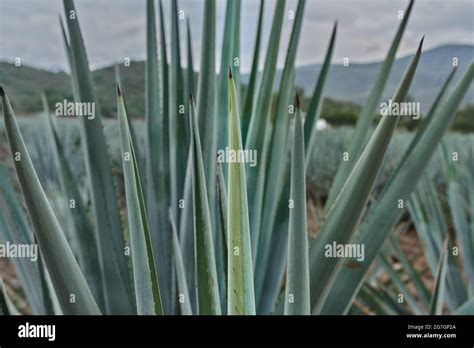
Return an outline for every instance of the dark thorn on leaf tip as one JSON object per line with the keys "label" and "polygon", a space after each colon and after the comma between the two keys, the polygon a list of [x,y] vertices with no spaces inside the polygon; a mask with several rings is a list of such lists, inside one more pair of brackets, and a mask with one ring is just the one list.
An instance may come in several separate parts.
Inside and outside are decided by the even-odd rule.
{"label": "dark thorn on leaf tip", "polygon": [[298,109],[300,109],[300,102],[299,95],[297,92],[295,95],[295,107]]}
{"label": "dark thorn on leaf tip", "polygon": [[230,66],[229,67],[229,79],[232,79],[233,78],[232,74],[232,70]]}
{"label": "dark thorn on leaf tip", "polygon": [[193,102],[193,95],[191,92],[189,95],[189,99],[192,104]]}
{"label": "dark thorn on leaf tip", "polygon": [[2,86],[0,86],[0,96],[4,96],[5,94],[5,92]]}
{"label": "dark thorn on leaf tip", "polygon": [[116,82],[118,96],[121,97],[122,95],[119,84],[117,83]]}
{"label": "dark thorn on leaf tip", "polygon": [[425,36],[426,35],[423,35],[419,43],[416,53],[417,54],[419,55],[421,53],[424,40]]}
{"label": "dark thorn on leaf tip", "polygon": [[425,36],[426,35],[423,35],[420,42],[419,47],[421,48],[423,44]]}

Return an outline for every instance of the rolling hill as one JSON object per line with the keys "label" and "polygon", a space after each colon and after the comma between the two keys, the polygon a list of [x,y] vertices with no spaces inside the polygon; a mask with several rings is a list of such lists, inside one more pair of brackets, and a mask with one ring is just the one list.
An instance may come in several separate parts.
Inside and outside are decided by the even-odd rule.
{"label": "rolling hill", "polygon": [[[454,77],[454,81],[458,80],[467,66],[474,58],[474,46],[466,45],[446,45],[423,52],[409,93],[411,97],[420,103],[422,111],[427,111],[452,68],[452,58],[457,56],[459,63],[458,71]],[[339,65],[332,65],[328,77],[325,96],[334,99],[350,101],[357,104],[363,104],[380,68],[381,62],[367,64],[350,64],[346,67]],[[392,96],[403,73],[412,58],[412,55],[395,60],[383,98],[387,99]],[[296,78],[297,84],[309,93],[314,89],[315,79],[321,69],[321,65],[300,66],[296,72]],[[474,103],[474,89],[472,86],[466,96],[464,102]]]}
{"label": "rolling hill", "polygon": [[[11,98],[13,106],[18,114],[25,114],[41,111],[40,93],[43,89],[47,95],[51,105],[64,99],[73,99],[68,75],[63,72],[52,72],[24,66],[16,67],[12,64],[0,61],[0,84],[4,86]],[[425,51],[422,56],[409,95],[415,100],[420,102],[422,111],[426,111],[438,92],[450,70],[453,56],[459,59],[459,68],[454,80],[459,78],[462,72],[474,57],[474,46],[464,45],[448,45]],[[358,104],[363,104],[381,66],[380,62],[366,64],[351,64],[347,67],[332,64],[325,91],[325,96],[331,99]],[[129,68],[121,67],[122,78],[126,90],[127,100],[132,117],[140,117],[144,115],[144,62],[132,62]],[[106,116],[114,116],[116,106],[114,82],[114,70],[112,66],[94,71],[93,76],[95,81],[102,113]],[[306,95],[310,95],[321,67],[320,65],[298,66],[296,73],[296,85],[304,90]],[[383,98],[388,99],[393,93],[404,71],[412,56],[406,56],[396,60]],[[464,103],[474,104],[474,87],[471,87],[465,98]],[[277,82],[281,75],[281,71],[277,71]],[[246,82],[247,76],[243,76],[242,81]]]}

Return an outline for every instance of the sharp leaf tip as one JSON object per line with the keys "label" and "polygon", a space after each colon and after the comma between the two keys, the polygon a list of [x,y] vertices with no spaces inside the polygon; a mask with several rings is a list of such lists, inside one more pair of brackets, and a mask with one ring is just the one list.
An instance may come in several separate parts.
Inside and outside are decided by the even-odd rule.
{"label": "sharp leaf tip", "polygon": [[297,92],[295,95],[295,107],[298,109],[300,109],[300,100],[299,95]]}
{"label": "sharp leaf tip", "polygon": [[418,50],[419,51],[421,51],[425,37],[425,35],[423,35],[419,43]]}

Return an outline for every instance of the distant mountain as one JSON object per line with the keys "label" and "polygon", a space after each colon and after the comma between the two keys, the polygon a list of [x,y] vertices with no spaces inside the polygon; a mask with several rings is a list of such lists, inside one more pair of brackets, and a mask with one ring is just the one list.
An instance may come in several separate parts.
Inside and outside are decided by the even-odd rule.
{"label": "distant mountain", "polygon": [[[54,72],[23,66],[17,67],[10,63],[0,62],[0,83],[5,89],[10,98],[13,107],[17,114],[35,113],[42,110],[40,93],[44,91],[52,108],[56,102],[61,102],[65,99],[69,100],[73,99],[70,79],[69,75],[63,72]],[[132,62],[129,68],[121,67],[121,75],[127,97],[127,101],[132,117],[143,116],[145,111],[144,98],[144,62]],[[115,115],[116,109],[116,96],[114,67],[112,66],[93,71],[93,77],[102,114],[110,117]]]}
{"label": "distant mountain", "polygon": [[[435,98],[452,68],[452,57],[458,57],[459,66],[453,81],[458,81],[465,69],[474,58],[474,46],[468,45],[446,45],[423,52],[413,81],[408,95],[420,103],[422,111],[427,111]],[[325,96],[333,99],[349,101],[359,104],[364,103],[379,71],[381,66],[381,62],[366,64],[350,64],[346,67],[339,65],[331,65],[325,90]],[[311,94],[322,65],[309,65],[296,68],[296,84],[305,90],[306,94]],[[387,99],[392,96],[401,78],[413,55],[410,55],[396,60],[392,69],[387,86],[384,92],[383,99]],[[463,102],[474,103],[474,89],[472,85]]]}
{"label": "distant mountain", "polygon": [[[18,114],[31,113],[41,110],[40,93],[45,90],[51,105],[64,99],[72,99],[69,77],[66,73],[40,70],[24,66],[16,67],[12,64],[0,62],[0,85],[4,86],[12,101],[13,106]],[[474,46],[466,45],[446,45],[423,52],[418,68],[409,93],[412,98],[420,102],[422,111],[427,111],[450,71],[453,56],[459,59],[459,67],[455,77],[456,82],[474,56]],[[363,104],[380,68],[381,62],[366,64],[350,64],[347,68],[340,65],[331,66],[325,90],[325,96],[331,99]],[[144,116],[144,62],[132,62],[129,68],[122,67],[121,72],[127,98],[127,102],[132,117]],[[114,73],[113,66],[94,71],[93,75],[102,112],[106,116],[114,116],[116,107]],[[316,79],[321,69],[321,65],[308,65],[296,68],[296,84],[305,90],[305,95],[310,95],[313,91]],[[387,99],[391,97],[400,79],[412,56],[407,56],[396,60],[386,88],[382,99]],[[471,87],[463,102],[474,103],[474,87]],[[278,82],[282,72],[278,70],[276,78]],[[246,81],[249,76],[243,76],[242,81]]]}

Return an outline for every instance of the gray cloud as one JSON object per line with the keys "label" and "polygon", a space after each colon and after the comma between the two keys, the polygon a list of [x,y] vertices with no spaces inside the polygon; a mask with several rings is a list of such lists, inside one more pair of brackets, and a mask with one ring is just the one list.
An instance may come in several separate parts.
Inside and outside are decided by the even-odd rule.
{"label": "gray cloud", "polygon": [[[323,58],[334,21],[338,19],[339,27],[334,59],[336,63],[344,57],[348,57],[354,62],[372,61],[383,59],[399,22],[396,14],[407,6],[407,0],[307,0],[303,29],[297,55],[297,64],[320,62]],[[62,11],[62,2],[58,0],[0,0],[0,59],[9,61],[19,56],[25,64],[46,68],[67,66],[58,23],[58,16]],[[145,59],[145,0],[79,0],[76,4],[91,66],[97,68],[129,57],[133,59]],[[449,43],[474,43],[474,2],[470,0],[458,0],[447,2],[443,0],[417,0],[414,6],[412,15],[398,55],[412,53],[422,35],[426,34],[425,47],[430,48]],[[247,70],[251,63],[259,4],[259,0],[242,0],[241,59],[243,69]],[[197,67],[200,55],[203,0],[180,0],[179,5],[189,18],[192,26],[194,58]],[[264,38],[262,44],[262,56],[266,50],[270,26],[276,1],[266,0],[266,9],[264,19]],[[292,21],[286,16],[284,24],[280,49],[279,64],[283,65],[286,48],[291,31]],[[225,0],[217,0],[217,48],[221,46],[225,7]],[[169,36],[169,0],[164,0],[167,28]],[[297,0],[287,0],[286,10],[296,9]],[[185,23],[181,20],[182,49],[185,43]]]}

